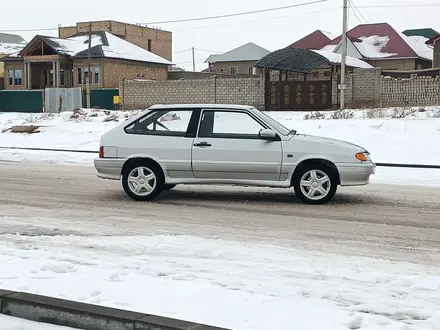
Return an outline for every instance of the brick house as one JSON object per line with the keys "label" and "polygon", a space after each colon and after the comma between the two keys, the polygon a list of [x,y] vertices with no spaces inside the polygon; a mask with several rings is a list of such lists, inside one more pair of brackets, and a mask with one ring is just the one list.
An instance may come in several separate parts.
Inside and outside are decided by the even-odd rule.
{"label": "brick house", "polygon": [[170,61],[172,61],[172,33],[168,31],[115,21],[109,20],[102,21],[80,22],[75,25],[77,26],[59,27],[58,36],[59,38],[64,39],[83,33],[94,32],[108,32],[120,38]]}
{"label": "brick house", "polygon": [[[347,32],[348,41],[347,48],[347,55],[356,58],[364,60],[375,67],[379,67],[385,70],[393,70],[408,71],[413,70],[428,69],[432,67],[433,51],[424,43],[429,39],[421,35],[417,35],[422,31],[406,31],[407,35],[396,30],[387,23],[379,23],[377,24],[361,24],[352,29]],[[336,53],[341,53],[341,35],[328,42],[321,50]],[[309,35],[308,40],[303,40],[302,43],[308,42],[314,46],[313,35]],[[313,49],[315,48],[302,47],[308,49]]]}
{"label": "brick house", "polygon": [[[18,51],[22,49],[26,44],[25,40],[21,36],[12,34],[0,33],[0,58],[6,57],[10,54]],[[0,89],[3,89],[4,85],[3,83],[4,71],[4,66],[3,62],[0,62]]]}
{"label": "brick house", "polygon": [[239,74],[250,75],[254,75],[254,71],[253,68],[256,62],[271,52],[251,42],[222,54],[214,55],[210,55],[205,62],[209,64],[207,72],[214,72],[235,75]]}
{"label": "brick house", "polygon": [[[76,87],[85,85],[88,71],[88,33],[79,33],[68,38],[59,38],[37,35],[20,51],[1,59],[5,65],[5,88],[10,90],[31,89],[42,89],[48,87]],[[136,79],[167,80],[167,72],[171,62],[164,58],[116,36],[108,32],[93,32],[91,40],[91,83],[93,88],[118,88],[121,78]]]}
{"label": "brick house", "polygon": [[440,68],[440,34],[438,34],[427,41],[426,40],[426,45],[427,45],[432,48],[433,48],[433,68]]}

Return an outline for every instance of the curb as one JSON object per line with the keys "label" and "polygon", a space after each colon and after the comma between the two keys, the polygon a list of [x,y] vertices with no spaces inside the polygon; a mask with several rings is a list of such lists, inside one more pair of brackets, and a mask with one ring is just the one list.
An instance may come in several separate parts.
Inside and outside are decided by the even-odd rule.
{"label": "curb", "polygon": [[0,313],[6,315],[44,323],[81,329],[86,330],[230,330],[222,328],[181,320],[112,308],[61,299],[39,295],[5,290],[0,289]]}

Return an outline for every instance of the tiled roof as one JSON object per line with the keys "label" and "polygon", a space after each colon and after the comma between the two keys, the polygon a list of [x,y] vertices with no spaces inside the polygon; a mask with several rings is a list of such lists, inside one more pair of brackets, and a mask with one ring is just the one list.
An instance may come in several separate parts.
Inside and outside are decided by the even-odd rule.
{"label": "tiled roof", "polygon": [[0,54],[5,55],[9,55],[19,51],[26,46],[26,42],[21,36],[17,35],[2,33],[0,33]]}
{"label": "tiled roof", "polygon": [[319,30],[317,30],[290,45],[290,47],[297,48],[301,48],[313,50],[318,50],[322,48],[327,44],[333,39],[334,39],[334,36],[327,32]]}

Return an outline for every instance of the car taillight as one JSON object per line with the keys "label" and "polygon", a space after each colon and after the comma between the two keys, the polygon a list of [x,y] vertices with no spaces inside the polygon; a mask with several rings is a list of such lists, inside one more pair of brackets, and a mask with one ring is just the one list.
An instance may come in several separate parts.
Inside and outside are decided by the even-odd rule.
{"label": "car taillight", "polygon": [[99,158],[104,158],[104,147],[102,146],[100,146],[99,151]]}

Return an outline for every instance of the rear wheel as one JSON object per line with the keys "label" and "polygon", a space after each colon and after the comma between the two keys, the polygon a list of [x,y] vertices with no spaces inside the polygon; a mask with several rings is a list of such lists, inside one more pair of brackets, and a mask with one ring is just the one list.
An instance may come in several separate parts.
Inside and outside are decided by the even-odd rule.
{"label": "rear wheel", "polygon": [[161,169],[156,165],[150,162],[134,162],[125,169],[122,176],[122,183],[124,190],[128,196],[137,201],[150,201],[156,198],[161,192],[163,190],[164,180]]}
{"label": "rear wheel", "polygon": [[337,176],[334,169],[328,165],[316,163],[317,164],[308,164],[299,169],[294,179],[294,189],[297,196],[300,200],[307,204],[312,204],[316,205],[321,204],[325,204],[331,201],[337,190]]}

